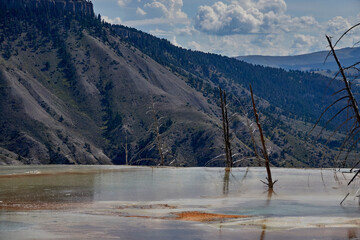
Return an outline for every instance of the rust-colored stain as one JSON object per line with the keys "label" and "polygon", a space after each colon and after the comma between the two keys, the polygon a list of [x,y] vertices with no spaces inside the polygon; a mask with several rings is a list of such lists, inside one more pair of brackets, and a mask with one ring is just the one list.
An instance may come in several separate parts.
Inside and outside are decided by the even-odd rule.
{"label": "rust-colored stain", "polygon": [[227,219],[246,218],[250,217],[251,216],[243,215],[235,215],[219,214],[202,212],[194,211],[186,211],[188,212],[183,212],[171,213],[172,216],[160,217],[149,216],[133,215],[121,215],[124,217],[137,218],[152,219],[173,220],[186,221],[203,222],[207,222],[222,221]]}
{"label": "rust-colored stain", "polygon": [[250,216],[242,215],[231,215],[221,214],[209,213],[194,211],[190,211],[188,212],[182,212],[176,213],[174,214],[178,217],[174,218],[177,220],[188,221],[210,222],[215,221],[219,221],[227,219],[244,218],[246,218]]}
{"label": "rust-colored stain", "polygon": [[[113,212],[103,213],[106,215],[116,215],[122,217],[124,217],[150,219],[173,220],[185,221],[206,222],[222,221],[227,219],[246,218],[251,217],[246,215],[233,215],[210,213],[195,211],[188,211],[184,212],[172,212],[165,216],[138,215],[129,215],[125,212],[117,213]],[[65,210],[70,210],[76,208],[85,208],[89,207],[90,203],[56,203],[40,202],[36,203],[32,202],[0,202],[0,210],[13,211],[24,211],[47,210],[52,210],[56,211]],[[119,206],[115,208],[117,209],[175,209],[178,207],[172,205],[164,204],[153,204],[151,205],[141,205]]]}

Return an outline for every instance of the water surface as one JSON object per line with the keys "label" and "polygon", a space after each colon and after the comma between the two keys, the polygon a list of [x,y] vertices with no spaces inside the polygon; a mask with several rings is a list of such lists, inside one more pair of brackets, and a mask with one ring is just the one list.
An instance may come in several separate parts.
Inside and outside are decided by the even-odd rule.
{"label": "water surface", "polygon": [[[290,237],[294,239],[355,239],[360,237],[360,212],[359,203],[355,195],[360,186],[360,177],[349,187],[347,183],[353,175],[328,169],[273,169],[273,178],[278,179],[273,192],[268,192],[260,179],[265,179],[266,173],[264,168],[235,168],[228,174],[221,168],[162,168],[106,166],[53,166],[12,166],[0,167],[0,239],[105,239],[109,238],[128,239],[239,239],[239,233],[245,239],[286,239]],[[174,214],[185,211],[193,211],[248,216],[243,218],[205,222],[191,222],[175,220]],[[339,203],[347,193],[351,193],[341,207]]]}

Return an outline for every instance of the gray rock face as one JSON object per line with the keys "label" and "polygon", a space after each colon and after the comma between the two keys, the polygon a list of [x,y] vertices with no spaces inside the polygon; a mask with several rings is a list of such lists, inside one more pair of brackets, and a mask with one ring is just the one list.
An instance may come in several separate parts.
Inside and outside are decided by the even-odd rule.
{"label": "gray rock face", "polygon": [[21,8],[19,9],[28,8],[45,8],[51,10],[49,11],[54,10],[68,12],[75,13],[79,14],[94,15],[93,6],[92,2],[85,0],[2,0],[0,1],[4,3],[10,8]]}

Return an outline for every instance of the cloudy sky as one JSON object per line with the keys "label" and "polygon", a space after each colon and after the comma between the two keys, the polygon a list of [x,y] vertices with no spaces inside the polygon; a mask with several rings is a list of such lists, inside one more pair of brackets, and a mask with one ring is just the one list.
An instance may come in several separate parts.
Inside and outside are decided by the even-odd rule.
{"label": "cloudy sky", "polygon": [[[161,38],[166,38],[174,44],[186,48],[230,56],[261,54],[262,55],[293,55],[322,50],[326,50],[326,43],[325,34],[336,37],[353,24],[360,22],[360,0],[228,0],[217,1],[213,0],[92,0],[96,13],[100,13],[105,21],[117,24],[121,24],[139,29]],[[348,36],[343,43],[343,46],[351,46],[360,40],[360,30]]]}

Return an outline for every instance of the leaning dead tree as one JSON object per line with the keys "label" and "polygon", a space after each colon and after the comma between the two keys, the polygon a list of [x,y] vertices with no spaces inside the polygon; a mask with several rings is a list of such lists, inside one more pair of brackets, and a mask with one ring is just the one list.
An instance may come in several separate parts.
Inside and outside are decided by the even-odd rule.
{"label": "leaning dead tree", "polygon": [[[324,115],[327,111],[335,106],[335,105],[345,101],[344,106],[325,123],[325,128],[327,124],[333,120],[346,110],[347,112],[347,117],[345,121],[338,126],[330,136],[328,140],[338,131],[342,129],[345,125],[351,126],[340,148],[340,152],[336,158],[336,162],[338,160],[341,154],[345,151],[347,151],[343,161],[343,166],[344,166],[349,156],[350,152],[356,148],[360,139],[359,135],[360,133],[360,117],[358,105],[356,99],[354,95],[351,86],[353,81],[360,76],[357,76],[351,79],[347,76],[346,71],[351,70],[351,69],[360,72],[360,67],[359,69],[360,62],[355,63],[345,68],[341,63],[336,53],[335,46],[340,42],[342,38],[352,30],[360,25],[360,23],[353,26],[343,33],[341,37],[333,45],[332,38],[326,35],[330,50],[325,60],[326,61],[329,56],[332,55],[338,67],[339,71],[335,75],[333,79],[330,84],[335,80],[339,79],[343,83],[343,87],[332,95],[339,96],[336,100],[329,105],[322,113],[314,126],[312,130],[317,126]],[[351,172],[360,162],[360,161],[351,168]]]}
{"label": "leaning dead tree", "polygon": [[[356,67],[360,64],[360,62],[357,63],[350,66],[351,67],[344,68],[340,62],[338,58],[330,37],[326,36],[332,54],[337,64],[339,69],[339,73],[340,73],[345,87],[342,91],[346,91],[345,97],[348,99],[348,105],[344,108],[351,108],[353,111],[353,117],[355,117],[355,123],[353,128],[350,133],[350,136],[355,133],[352,132],[359,132],[360,124],[360,117],[358,105],[356,100],[352,92],[351,88],[351,84],[347,78],[345,71],[347,69],[354,68],[358,70],[360,70]],[[360,172],[358,169],[352,179],[348,182],[348,186],[349,185],[353,182]],[[349,149],[351,150],[353,146],[357,146],[360,138],[357,138],[352,144],[351,148]],[[353,170],[359,163],[359,162],[350,169]],[[350,193],[348,193],[341,203],[342,204],[346,198],[349,194]],[[340,39],[346,34],[349,30],[348,30]]]}
{"label": "leaning dead tree", "polygon": [[[337,117],[346,110],[348,115],[346,120],[337,127],[334,132],[329,138],[331,137],[338,131],[347,124],[347,125],[351,126],[346,136],[341,145],[339,154],[336,158],[337,161],[341,154],[345,151],[347,152],[344,158],[343,163],[345,163],[348,158],[351,151],[355,149],[358,145],[360,138],[359,136],[360,132],[360,114],[358,104],[352,90],[351,85],[352,82],[347,78],[346,70],[350,69],[354,69],[359,70],[356,66],[360,64],[359,62],[348,67],[343,67],[336,53],[335,47],[339,40],[334,45],[330,36],[326,36],[330,49],[329,55],[332,55],[339,69],[333,80],[337,79],[340,75],[340,80],[343,84],[343,88],[339,90],[332,95],[336,96],[340,96],[336,100],[329,105],[322,113],[313,128],[314,129],[318,125],[320,121],[323,117],[326,112],[337,104],[343,102],[345,106],[343,107],[324,124],[326,125]],[[359,161],[352,169],[358,164],[360,163]]]}
{"label": "leaning dead tree", "polygon": [[[271,171],[270,166],[270,160],[268,155],[264,137],[262,127],[260,123],[259,118],[257,111],[255,102],[252,87],[250,83],[250,90],[252,102],[253,109],[256,121],[257,126],[259,130],[260,138],[262,146],[262,151],[265,162],[265,165],[267,173],[267,178],[266,176],[267,182],[261,181],[268,186],[268,187],[271,191],[273,189],[273,185],[275,184],[277,180],[273,182],[272,179]],[[256,146],[254,143],[255,153],[257,154]]]}
{"label": "leaning dead tree", "polygon": [[230,137],[229,126],[228,110],[227,105],[226,96],[226,92],[219,87],[220,97],[221,102],[222,120],[223,135],[224,147],[226,159],[226,169],[229,170],[233,165],[233,163]]}
{"label": "leaning dead tree", "polygon": [[[351,83],[348,79],[345,72],[348,69],[352,68],[358,70],[357,66],[360,62],[354,64],[349,67],[343,67],[335,51],[335,47],[332,43],[331,38],[332,37],[326,36],[330,48],[331,53],[335,60],[338,66],[340,75],[342,80],[344,84],[344,88],[337,92],[345,92],[345,95],[337,100],[343,99],[347,99],[348,104],[344,108],[339,111],[339,113],[344,110],[349,108],[352,109],[353,113],[351,118],[354,118],[354,123],[352,128],[348,136],[344,141],[343,145],[345,145],[349,138],[351,139],[352,136],[357,134],[360,132],[359,127],[360,129],[360,117],[359,108],[357,102],[351,89]],[[349,150],[351,150],[358,145],[360,138],[356,138],[352,143]],[[349,186],[356,177],[360,171],[357,171],[355,175],[348,184]],[[353,170],[359,162],[352,168]],[[348,31],[347,31],[340,39],[345,35]],[[340,41],[338,39],[337,43]]]}
{"label": "leaning dead tree", "polygon": [[[339,153],[336,158],[336,162],[340,157],[343,152],[347,152],[346,153],[343,160],[343,167],[348,159],[350,153],[357,148],[360,140],[360,114],[358,104],[352,89],[352,81],[356,80],[360,76],[356,76],[352,79],[348,76],[346,71],[352,69],[359,73],[360,71],[360,62],[358,62],[346,67],[342,65],[340,60],[336,52],[335,47],[341,40],[345,36],[352,30],[360,25],[360,23],[353,26],[343,33],[339,39],[333,45],[332,38],[326,35],[326,38],[330,48],[330,50],[325,60],[326,61],[329,56],[333,57],[336,63],[339,70],[335,75],[332,81],[338,80],[342,82],[343,87],[332,95],[338,98],[333,102],[323,111],[318,120],[314,126],[313,129],[317,126],[324,115],[328,110],[332,108],[337,104],[342,102],[344,106],[326,122],[325,127],[329,122],[333,120],[338,116],[345,111],[347,111],[347,116],[346,120],[338,125],[334,132],[329,138],[333,136],[338,131],[344,128],[345,125],[351,126],[347,133],[347,134],[342,143]],[[352,179],[348,182],[348,186],[356,179],[360,172],[360,170],[356,170],[354,175]],[[350,172],[352,172],[354,168],[356,168],[360,162],[359,160],[351,169]],[[341,203],[342,204],[345,200],[349,194],[348,193]]]}

